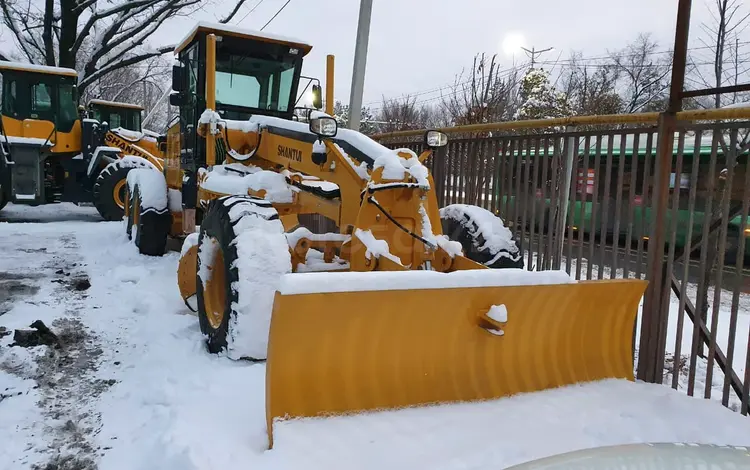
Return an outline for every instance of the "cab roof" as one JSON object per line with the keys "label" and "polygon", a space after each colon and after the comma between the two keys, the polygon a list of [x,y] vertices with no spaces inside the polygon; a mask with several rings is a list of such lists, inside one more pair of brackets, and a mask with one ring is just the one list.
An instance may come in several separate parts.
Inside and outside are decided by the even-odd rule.
{"label": "cab roof", "polygon": [[78,78],[78,73],[75,69],[47,66],[20,62],[0,61],[0,71],[5,70],[10,70],[24,72],[73,77]]}
{"label": "cab roof", "polygon": [[197,23],[183,39],[178,44],[175,48],[174,53],[177,54],[185,48],[194,38],[199,33],[214,34],[218,36],[230,36],[245,39],[285,45],[297,48],[301,50],[303,56],[310,52],[312,46],[298,39],[238,27],[224,24],[207,22],[202,22]]}
{"label": "cab roof", "polygon": [[140,110],[144,109],[142,106],[135,104],[111,101],[96,99],[92,99],[89,101],[89,105],[96,105],[113,107],[126,108]]}

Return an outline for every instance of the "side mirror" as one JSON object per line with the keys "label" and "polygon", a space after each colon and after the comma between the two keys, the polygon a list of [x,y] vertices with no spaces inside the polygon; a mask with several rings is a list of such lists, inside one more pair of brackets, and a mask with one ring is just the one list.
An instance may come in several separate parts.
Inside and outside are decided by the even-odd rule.
{"label": "side mirror", "polygon": [[446,134],[442,132],[434,130],[428,130],[425,135],[425,145],[430,148],[437,148],[441,147],[446,146],[448,142],[448,138]]}
{"label": "side mirror", "polygon": [[337,121],[333,117],[327,116],[322,116],[310,119],[309,126],[310,131],[320,137],[335,137],[337,133]]}
{"label": "side mirror", "polygon": [[187,94],[172,92],[169,97],[169,103],[173,106],[180,107],[187,104],[188,100],[188,96]]}
{"label": "side mirror", "polygon": [[173,65],[172,70],[172,89],[175,91],[180,92],[184,90],[184,76],[183,72],[184,70],[181,65]]}
{"label": "side mirror", "polygon": [[316,109],[321,109],[323,105],[322,104],[322,87],[318,85],[312,84],[312,106]]}

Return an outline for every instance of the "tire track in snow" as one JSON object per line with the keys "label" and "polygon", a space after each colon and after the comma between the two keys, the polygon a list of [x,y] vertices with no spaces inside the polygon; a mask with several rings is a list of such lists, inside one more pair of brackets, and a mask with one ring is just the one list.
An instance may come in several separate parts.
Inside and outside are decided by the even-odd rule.
{"label": "tire track in snow", "polygon": [[[100,417],[94,405],[97,397],[114,382],[95,377],[102,356],[98,338],[83,325],[80,315],[86,308],[88,282],[75,233],[61,230],[62,226],[73,228],[67,224],[3,225],[0,232],[6,232],[0,241],[0,251],[7,255],[0,261],[0,279],[13,282],[0,285],[0,300],[5,299],[7,312],[0,320],[9,330],[28,328],[31,322],[40,318],[58,335],[60,346],[38,346],[31,348],[9,347],[13,336],[5,337],[0,345],[0,389],[10,396],[0,404],[0,420],[16,427],[13,436],[0,436],[5,443],[19,438],[24,441],[9,447],[7,454],[0,453],[0,468],[70,468],[92,470],[97,468],[97,450],[92,443],[92,437],[100,429]],[[20,413],[5,419],[4,413],[20,404],[35,407],[34,412]]]}

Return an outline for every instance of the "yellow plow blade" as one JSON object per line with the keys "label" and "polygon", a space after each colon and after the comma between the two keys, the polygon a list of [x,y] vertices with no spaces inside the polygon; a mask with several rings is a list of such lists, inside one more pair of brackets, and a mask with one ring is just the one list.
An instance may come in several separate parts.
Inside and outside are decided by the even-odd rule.
{"label": "yellow plow blade", "polygon": [[[331,292],[285,294],[282,288],[276,295],[270,330],[266,377],[266,407],[269,441],[272,446],[272,423],[275,418],[307,417],[437,403],[488,399],[607,378],[633,379],[632,328],[647,282],[638,280],[606,280],[563,284],[434,288],[421,288],[394,290],[339,291],[337,278],[330,279]],[[342,275],[359,275],[362,282],[379,273],[336,273]],[[406,281],[425,271],[403,272]]]}

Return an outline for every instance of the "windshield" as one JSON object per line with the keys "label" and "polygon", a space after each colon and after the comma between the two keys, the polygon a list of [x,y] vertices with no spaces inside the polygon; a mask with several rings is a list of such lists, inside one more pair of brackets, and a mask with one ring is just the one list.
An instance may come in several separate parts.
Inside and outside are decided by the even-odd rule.
{"label": "windshield", "polygon": [[107,122],[110,128],[123,128],[128,130],[137,131],[141,131],[141,111],[136,109],[120,108],[95,106],[92,110],[92,117],[100,122]]}
{"label": "windshield", "polygon": [[293,87],[295,72],[295,62],[276,61],[233,55],[227,55],[217,61],[216,84],[216,99],[218,104],[240,107],[285,112],[290,109],[290,97]]}
{"label": "windshield", "polygon": [[4,71],[2,85],[2,114],[19,120],[30,119],[49,121],[54,123],[58,131],[69,133],[78,117],[77,102],[77,91],[74,78],[34,73],[9,71]]}

